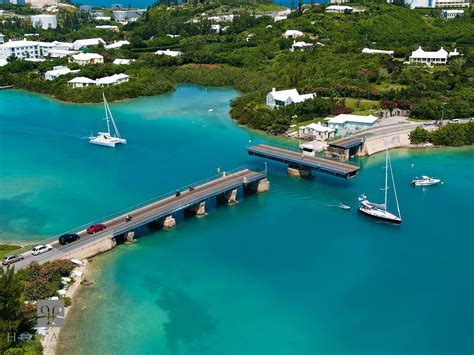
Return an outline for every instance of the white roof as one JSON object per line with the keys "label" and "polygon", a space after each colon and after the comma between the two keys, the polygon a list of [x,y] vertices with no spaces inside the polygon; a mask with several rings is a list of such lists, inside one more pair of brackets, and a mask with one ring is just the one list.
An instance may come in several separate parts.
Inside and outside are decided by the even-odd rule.
{"label": "white roof", "polygon": [[76,77],[68,81],[68,83],[74,83],[91,84],[95,84],[95,81],[86,77]]}
{"label": "white roof", "polygon": [[313,43],[309,43],[302,41],[298,41],[300,42],[294,42],[292,46],[293,47],[298,47],[302,48],[305,47],[311,47],[315,45]]}
{"label": "white roof", "polygon": [[349,6],[339,5],[331,5],[327,7],[326,10],[342,10],[340,11],[349,10],[353,10],[353,8]]}
{"label": "white roof", "polygon": [[20,47],[35,46],[39,45],[37,41],[19,40],[20,41],[9,41],[4,43],[0,45],[0,48],[13,48]]}
{"label": "white roof", "polygon": [[110,21],[111,19],[111,17],[109,16],[95,16],[94,19],[97,20]]}
{"label": "white roof", "polygon": [[118,58],[114,60],[113,63],[114,64],[118,65],[123,64],[127,65],[132,63],[135,60],[131,59],[122,59]]}
{"label": "white roof", "polygon": [[111,76],[104,77],[96,80],[96,84],[98,85],[103,84],[112,84],[117,82],[121,79],[128,79],[129,77],[128,75],[121,73],[119,74],[115,74]]}
{"label": "white roof", "polygon": [[394,53],[394,51],[392,50],[380,50],[376,49],[364,48],[362,51],[362,53],[375,54],[386,54],[393,55]]}
{"label": "white roof", "polygon": [[379,119],[378,118],[372,115],[367,116],[350,114],[341,114],[337,116],[330,118],[326,118],[329,124],[343,124],[347,122],[362,123],[366,123],[371,124],[377,121]]}
{"label": "white roof", "polygon": [[446,59],[448,55],[448,53],[442,46],[440,50],[439,50],[435,52],[431,51],[424,51],[420,46],[417,50],[413,51],[412,52],[412,56],[411,54],[410,58],[419,58],[424,59],[428,58],[433,59]]}
{"label": "white roof", "polygon": [[74,60],[82,61],[86,61],[94,59],[103,59],[103,56],[100,55],[96,53],[80,53],[72,56]]}
{"label": "white roof", "polygon": [[464,10],[442,10],[443,13],[450,14],[462,14],[460,13],[464,14]]}
{"label": "white roof", "polygon": [[334,132],[335,130],[326,126],[321,125],[321,123],[319,122],[317,123],[312,123],[308,125],[304,126],[301,126],[300,129],[311,129],[320,132]]}
{"label": "white roof", "polygon": [[105,44],[105,42],[103,39],[99,38],[93,38],[89,39],[83,39],[77,40],[73,43],[76,47],[78,46],[82,47],[87,46],[91,46],[101,44],[99,43]]}
{"label": "white roof", "polygon": [[78,72],[80,70],[72,70],[67,67],[58,67],[58,68],[51,70],[47,71],[45,74],[56,76],[66,75],[66,74]]}
{"label": "white roof", "polygon": [[292,102],[300,96],[297,90],[295,89],[287,89],[289,90],[273,91],[272,89],[271,93],[273,97],[274,100],[282,101],[286,101],[290,96],[292,98]]}
{"label": "white roof", "polygon": [[8,61],[5,59],[0,59],[0,67],[4,66],[8,64]]}
{"label": "white roof", "polygon": [[159,50],[155,52],[155,54],[160,55],[165,55],[174,57],[182,55],[182,52],[178,51],[170,50],[171,49],[168,49],[164,50]]}
{"label": "white roof", "polygon": [[291,37],[298,36],[303,36],[304,34],[304,33],[298,30],[287,30],[284,34],[285,37],[293,36]]}
{"label": "white roof", "polygon": [[120,40],[122,41],[117,41],[111,44],[105,46],[106,49],[116,49],[122,47],[123,45],[127,45],[131,43],[130,42],[125,40]]}

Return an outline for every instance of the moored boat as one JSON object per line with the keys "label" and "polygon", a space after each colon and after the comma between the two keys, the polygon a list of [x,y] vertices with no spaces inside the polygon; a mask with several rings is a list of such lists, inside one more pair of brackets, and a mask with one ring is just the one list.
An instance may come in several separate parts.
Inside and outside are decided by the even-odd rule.
{"label": "moored boat", "polygon": [[[106,115],[105,119],[107,123],[107,132],[98,132],[98,136],[91,136],[88,141],[92,144],[98,145],[115,148],[116,144],[126,144],[127,140],[121,137],[111,112],[104,94],[103,95],[104,105],[105,115]],[[116,133],[112,136],[110,128],[110,123],[111,121],[115,132]]]}
{"label": "moored boat", "polygon": [[422,178],[421,179],[415,178],[417,179],[412,180],[411,184],[415,186],[428,186],[435,185],[441,182],[441,180],[439,179],[433,178],[426,176],[422,176]]}

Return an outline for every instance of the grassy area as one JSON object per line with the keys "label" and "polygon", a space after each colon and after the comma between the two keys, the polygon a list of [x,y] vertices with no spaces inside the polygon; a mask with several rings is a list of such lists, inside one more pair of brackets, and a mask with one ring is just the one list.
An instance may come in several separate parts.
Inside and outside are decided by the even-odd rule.
{"label": "grassy area", "polygon": [[372,114],[377,111],[381,110],[381,108],[379,102],[374,100],[363,99],[349,98],[345,98],[345,103],[347,107],[351,107],[354,111],[353,112],[354,114],[367,115]]}
{"label": "grassy area", "polygon": [[0,244],[0,258],[3,258],[3,256],[10,254],[14,251],[19,249],[22,247],[15,245],[6,245]]}

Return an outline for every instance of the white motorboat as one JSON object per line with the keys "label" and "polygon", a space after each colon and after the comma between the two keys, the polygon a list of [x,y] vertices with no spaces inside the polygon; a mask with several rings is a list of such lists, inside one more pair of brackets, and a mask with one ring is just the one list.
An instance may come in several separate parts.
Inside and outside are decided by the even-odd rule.
{"label": "white motorboat", "polygon": [[[358,198],[361,204],[359,208],[360,212],[373,218],[392,223],[399,224],[402,222],[400,210],[394,179],[391,163],[389,155],[388,150],[386,150],[385,182],[385,188],[383,189],[385,192],[385,199],[383,204],[377,204],[369,201],[364,193]],[[387,212],[388,190],[389,189],[388,182],[388,172],[390,169],[391,179],[394,191],[395,199],[397,207],[398,215],[396,215],[388,211]]]}
{"label": "white motorboat", "polygon": [[412,180],[411,184],[415,186],[428,186],[435,185],[441,182],[441,180],[439,179],[433,178],[426,176],[422,176],[422,178],[421,179],[415,178],[417,179]]}
{"label": "white motorboat", "polygon": [[[90,136],[89,142],[92,144],[98,145],[115,148],[116,144],[127,144],[127,140],[121,137],[117,127],[104,94],[103,95],[104,105],[105,115],[106,115],[105,119],[107,123],[107,132],[98,132],[97,136]],[[110,128],[110,122],[112,122],[115,134],[112,136]]]}

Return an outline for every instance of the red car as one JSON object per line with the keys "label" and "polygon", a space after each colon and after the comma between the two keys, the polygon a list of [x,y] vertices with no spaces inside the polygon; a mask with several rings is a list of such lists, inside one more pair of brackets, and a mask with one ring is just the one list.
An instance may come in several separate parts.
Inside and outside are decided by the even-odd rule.
{"label": "red car", "polygon": [[107,228],[106,227],[104,224],[94,224],[87,228],[87,233],[89,234],[93,234],[101,231]]}

